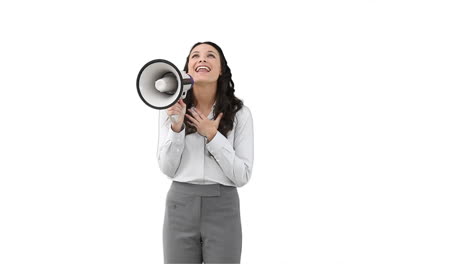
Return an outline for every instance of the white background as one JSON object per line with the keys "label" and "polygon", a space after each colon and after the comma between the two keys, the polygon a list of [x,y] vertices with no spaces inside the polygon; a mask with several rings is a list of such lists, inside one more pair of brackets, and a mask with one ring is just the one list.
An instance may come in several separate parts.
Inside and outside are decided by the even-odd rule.
{"label": "white background", "polygon": [[164,58],[182,68],[191,45],[199,41],[214,41],[222,47],[232,70],[237,94],[253,112],[255,132],[255,161],[251,182],[239,189],[243,224],[243,263],[468,263],[468,149],[468,36],[468,9],[459,1],[264,1],[232,2],[216,1],[46,1],[7,1],[0,4],[1,47],[0,52],[0,263],[162,263],[162,226],[165,196],[171,181],[159,171],[156,158],[157,138],[157,111],[146,106],[138,97],[135,85],[138,71],[149,59]]}

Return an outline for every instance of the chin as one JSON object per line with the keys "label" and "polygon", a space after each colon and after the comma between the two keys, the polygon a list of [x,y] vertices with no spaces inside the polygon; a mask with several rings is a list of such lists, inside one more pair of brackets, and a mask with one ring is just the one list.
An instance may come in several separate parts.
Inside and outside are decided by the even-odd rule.
{"label": "chin", "polygon": [[194,78],[194,82],[200,84],[215,83],[217,82],[217,79],[200,78],[199,78]]}

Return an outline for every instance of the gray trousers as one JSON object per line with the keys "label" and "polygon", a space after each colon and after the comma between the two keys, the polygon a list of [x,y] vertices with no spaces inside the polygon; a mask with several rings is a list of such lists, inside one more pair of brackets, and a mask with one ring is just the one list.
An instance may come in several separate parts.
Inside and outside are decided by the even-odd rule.
{"label": "gray trousers", "polygon": [[199,185],[173,181],[167,194],[163,233],[164,263],[240,263],[242,243],[242,234],[239,201],[237,188],[218,184],[208,185]]}

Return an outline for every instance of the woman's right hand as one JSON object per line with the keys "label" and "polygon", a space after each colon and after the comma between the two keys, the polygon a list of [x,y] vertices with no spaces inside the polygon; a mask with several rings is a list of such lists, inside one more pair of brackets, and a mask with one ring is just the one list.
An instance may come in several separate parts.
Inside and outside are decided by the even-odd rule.
{"label": "woman's right hand", "polygon": [[183,99],[179,99],[177,103],[170,107],[166,109],[166,114],[170,117],[173,115],[177,115],[177,119],[175,122],[171,117],[172,127],[171,125],[172,130],[176,132],[180,132],[182,129],[186,112],[186,105],[183,101]]}

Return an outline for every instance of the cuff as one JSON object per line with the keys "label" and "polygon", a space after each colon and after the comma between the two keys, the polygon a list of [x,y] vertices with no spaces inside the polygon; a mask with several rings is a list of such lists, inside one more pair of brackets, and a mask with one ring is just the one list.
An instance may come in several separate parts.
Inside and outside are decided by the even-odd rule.
{"label": "cuff", "polygon": [[177,144],[181,144],[184,142],[185,136],[185,125],[183,125],[183,127],[181,131],[177,133],[178,132],[173,131],[171,127],[169,127],[169,131],[168,136],[171,142],[173,142]]}
{"label": "cuff", "polygon": [[214,155],[220,151],[226,144],[230,144],[226,137],[225,137],[218,131],[214,137],[210,142],[206,144],[207,150],[213,155]]}

